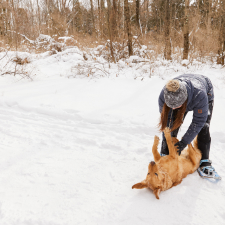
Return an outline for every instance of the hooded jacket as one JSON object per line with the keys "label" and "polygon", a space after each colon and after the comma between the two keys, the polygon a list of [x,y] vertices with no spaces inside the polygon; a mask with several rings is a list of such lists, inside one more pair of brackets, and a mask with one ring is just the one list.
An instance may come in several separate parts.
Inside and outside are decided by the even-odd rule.
{"label": "hooded jacket", "polygon": [[[210,80],[206,77],[202,75],[189,74],[186,74],[173,78],[178,80],[185,84],[187,91],[188,95],[187,100],[187,105],[186,112],[191,111],[193,111],[193,118],[191,123],[187,131],[184,135],[182,139],[182,140],[185,144],[189,144],[201,130],[206,122],[208,115],[208,103],[214,99],[213,85],[212,84]],[[164,95],[164,93],[165,85],[159,96],[158,102],[159,106],[159,110],[161,114],[162,110],[162,109],[165,102]],[[171,113],[171,109],[169,115],[170,118]]]}

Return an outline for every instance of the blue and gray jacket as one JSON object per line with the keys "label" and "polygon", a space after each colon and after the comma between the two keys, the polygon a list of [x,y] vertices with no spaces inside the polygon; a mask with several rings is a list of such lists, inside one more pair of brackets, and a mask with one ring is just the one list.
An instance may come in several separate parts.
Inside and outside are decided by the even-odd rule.
{"label": "blue and gray jacket", "polygon": [[[202,75],[189,74],[185,74],[174,78],[184,83],[187,89],[188,96],[186,112],[191,111],[193,111],[193,118],[191,123],[187,131],[184,135],[182,139],[182,140],[185,144],[189,144],[201,130],[206,122],[208,115],[208,103],[214,99],[213,85],[212,84],[210,80],[206,77]],[[162,109],[165,102],[164,97],[164,93],[165,85],[160,94],[158,101],[160,113],[162,112]],[[170,111],[169,116],[169,118],[171,113]]]}

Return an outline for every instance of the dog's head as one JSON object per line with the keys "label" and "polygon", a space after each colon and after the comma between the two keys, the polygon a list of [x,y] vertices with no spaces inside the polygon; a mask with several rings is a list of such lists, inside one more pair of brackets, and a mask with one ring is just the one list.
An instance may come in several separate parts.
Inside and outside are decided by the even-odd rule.
{"label": "dog's head", "polygon": [[162,190],[164,190],[163,185],[164,187],[165,178],[165,174],[161,172],[159,167],[156,163],[152,161],[149,165],[148,168],[148,173],[145,180],[132,186],[132,189],[135,188],[137,189],[150,188],[153,192],[157,199],[159,199],[159,195]]}

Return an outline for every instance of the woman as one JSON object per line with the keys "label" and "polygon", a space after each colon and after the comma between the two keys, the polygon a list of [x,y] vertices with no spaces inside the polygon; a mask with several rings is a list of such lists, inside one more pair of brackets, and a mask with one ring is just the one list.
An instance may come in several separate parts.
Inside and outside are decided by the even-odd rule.
{"label": "woman", "polygon": [[[212,113],[213,109],[214,97],[213,87],[211,81],[206,77],[202,75],[186,74],[174,78],[173,80],[170,80],[162,90],[159,97],[159,107],[161,115],[160,121],[159,125],[160,131],[163,131],[167,126],[171,128],[171,135],[176,138],[181,125],[188,111],[193,111],[193,118],[191,123],[188,129],[182,138],[179,142],[175,144],[178,150],[179,156],[182,150],[198,135],[197,139],[198,141],[198,147],[202,153],[202,159],[200,162],[200,166],[198,170],[199,174],[204,177],[213,177],[217,179],[221,179],[220,178],[211,165],[211,161],[209,159],[210,146],[211,142],[211,138],[209,130]],[[161,155],[168,155],[169,153],[167,144],[163,132],[163,137],[161,151]]]}

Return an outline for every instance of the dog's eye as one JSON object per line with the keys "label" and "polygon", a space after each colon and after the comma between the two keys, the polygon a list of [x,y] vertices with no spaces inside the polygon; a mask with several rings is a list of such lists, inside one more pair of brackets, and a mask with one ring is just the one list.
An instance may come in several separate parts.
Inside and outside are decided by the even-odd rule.
{"label": "dog's eye", "polygon": [[156,176],[159,176],[157,175],[159,174],[155,173]]}
{"label": "dog's eye", "polygon": [[146,174],[149,175],[150,175],[150,173]]}

